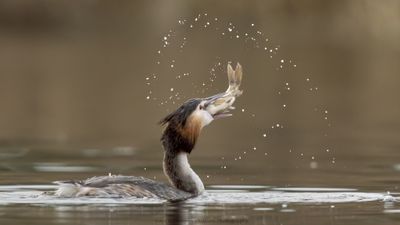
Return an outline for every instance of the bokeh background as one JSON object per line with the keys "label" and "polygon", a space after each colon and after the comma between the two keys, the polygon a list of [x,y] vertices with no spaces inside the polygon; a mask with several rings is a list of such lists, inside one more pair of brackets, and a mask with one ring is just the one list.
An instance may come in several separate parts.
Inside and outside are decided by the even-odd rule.
{"label": "bokeh background", "polygon": [[[362,185],[371,168],[375,168],[374,160],[378,160],[380,169],[373,179],[380,180],[382,174],[397,173],[396,168],[400,145],[400,90],[400,2],[396,0],[336,1],[291,0],[251,1],[56,1],[2,0],[0,6],[0,132],[2,183],[28,182],[45,182],[65,176],[71,178],[70,173],[36,177],[31,181],[17,174],[51,170],[49,163],[65,163],[77,166],[94,165],[97,169],[88,175],[111,171],[162,178],[161,166],[162,152],[159,142],[161,129],[156,122],[177,105],[160,106],[159,102],[146,99],[149,89],[144,78],[155,72],[165,78],[157,87],[162,97],[170,87],[190,89],[209,77],[208,71],[218,55],[223,63],[240,61],[245,71],[243,85],[244,95],[238,99],[234,118],[214,122],[202,135],[192,157],[195,166],[202,177],[209,176],[209,183],[263,183],[308,185]],[[272,59],[239,41],[217,38],[214,31],[181,29],[179,35],[189,38],[185,60],[176,62],[178,66],[190,66],[191,77],[187,82],[177,84],[173,70],[160,71],[156,66],[157,52],[162,47],[162,39],[170,29],[177,29],[179,19],[193,20],[197,15],[205,13],[226,22],[232,22],[242,33],[252,29],[252,23],[269,38],[272,46],[279,46],[279,54]],[[224,71],[219,69],[216,87],[197,96],[195,92],[187,92],[186,97],[204,97],[226,88]],[[280,58],[295,61],[297,68],[277,69]],[[286,82],[290,83],[293,91],[279,95]],[[276,123],[281,123],[285,128],[270,130]],[[351,171],[351,175],[345,177],[336,171]],[[309,88],[315,88],[319,91],[308,92]],[[171,52],[168,57],[179,57]],[[326,109],[329,120],[324,119]],[[288,109],[281,109],[284,103]]]}

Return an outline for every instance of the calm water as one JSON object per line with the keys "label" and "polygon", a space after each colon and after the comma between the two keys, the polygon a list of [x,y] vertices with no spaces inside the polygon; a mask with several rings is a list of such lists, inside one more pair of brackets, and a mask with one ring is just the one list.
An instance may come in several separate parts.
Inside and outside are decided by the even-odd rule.
{"label": "calm water", "polygon": [[[61,151],[51,151],[54,149],[22,149],[2,150],[0,198],[0,224],[52,224],[56,223],[75,224],[237,224],[391,224],[400,223],[400,205],[397,200],[397,186],[399,165],[394,162],[395,152],[382,149],[379,155],[365,155],[356,160],[351,157],[341,159],[338,163],[349,167],[340,166],[328,169],[299,167],[293,171],[294,177],[279,177],[279,170],[287,173],[290,167],[282,166],[271,168],[268,174],[277,173],[275,176],[265,177],[257,171],[257,167],[247,166],[251,163],[244,163],[241,169],[230,173],[210,165],[209,159],[202,158],[194,160],[199,172],[207,186],[207,192],[204,196],[178,204],[167,203],[158,200],[140,199],[63,199],[41,196],[41,192],[56,187],[49,182],[60,179],[81,178],[95,175],[104,174],[108,171],[119,171],[125,174],[138,174],[163,180],[159,160],[151,160],[148,154],[127,148],[78,150],[74,149],[65,149]],[[260,167],[264,160],[252,161]],[[257,175],[255,179],[251,179],[252,175]],[[207,179],[208,174],[215,174]],[[147,167],[138,166],[147,164]],[[287,182],[300,185],[291,185]],[[251,183],[245,179],[250,179]]]}

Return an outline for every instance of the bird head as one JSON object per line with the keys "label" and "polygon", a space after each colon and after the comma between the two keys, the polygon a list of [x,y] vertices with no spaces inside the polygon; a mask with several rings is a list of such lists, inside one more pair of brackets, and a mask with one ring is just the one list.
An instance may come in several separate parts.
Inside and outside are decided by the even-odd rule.
{"label": "bird head", "polygon": [[207,125],[211,123],[215,119],[233,116],[228,112],[235,107],[232,106],[235,100],[235,96],[224,96],[221,94],[210,97],[201,99],[191,99],[182,104],[180,107],[160,121],[161,125],[175,126],[180,128],[195,127],[202,128]]}
{"label": "bird head", "polygon": [[159,124],[166,125],[162,138],[163,146],[169,145],[168,149],[173,149],[180,148],[189,153],[193,148],[202,129],[216,119],[232,116],[230,110],[234,109],[233,104],[236,98],[243,93],[239,89],[241,81],[242,69],[239,63],[234,71],[228,63],[228,74],[229,86],[226,92],[203,98],[190,99],[181,105],[181,106],[161,120]]}

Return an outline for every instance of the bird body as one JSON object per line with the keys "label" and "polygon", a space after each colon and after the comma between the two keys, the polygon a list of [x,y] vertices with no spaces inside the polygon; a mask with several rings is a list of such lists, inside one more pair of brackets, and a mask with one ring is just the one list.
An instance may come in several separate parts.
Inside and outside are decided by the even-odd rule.
{"label": "bird body", "polygon": [[84,196],[103,197],[127,197],[150,198],[157,198],[166,199],[172,201],[184,200],[192,197],[192,194],[173,187],[167,184],[142,177],[130,176],[113,175],[109,176],[97,176],[81,181],[58,181],[54,183],[59,184],[58,190],[53,194],[60,197],[80,197]]}

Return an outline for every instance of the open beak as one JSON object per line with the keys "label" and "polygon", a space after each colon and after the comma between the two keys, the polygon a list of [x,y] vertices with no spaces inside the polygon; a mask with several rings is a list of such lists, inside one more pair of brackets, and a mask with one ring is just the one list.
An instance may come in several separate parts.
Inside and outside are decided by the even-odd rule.
{"label": "open beak", "polygon": [[233,104],[235,100],[235,96],[229,95],[225,93],[221,93],[207,98],[205,98],[205,102],[206,101],[204,105],[205,109],[214,119],[221,118],[232,116],[232,114],[228,112],[233,109],[234,109]]}

